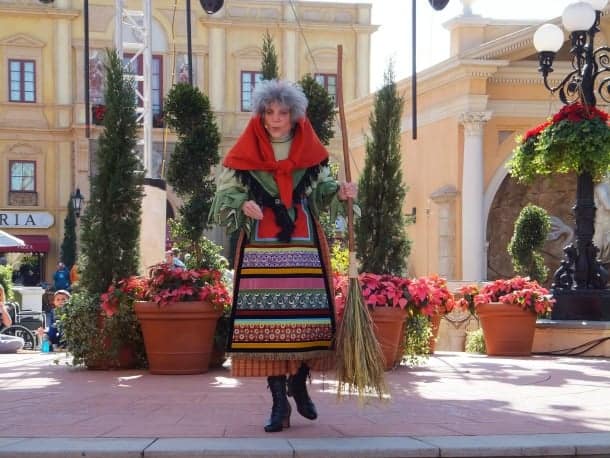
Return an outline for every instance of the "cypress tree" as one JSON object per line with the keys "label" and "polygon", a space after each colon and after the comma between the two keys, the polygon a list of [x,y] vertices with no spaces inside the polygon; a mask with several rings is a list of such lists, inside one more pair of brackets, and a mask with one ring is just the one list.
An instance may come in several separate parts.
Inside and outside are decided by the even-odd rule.
{"label": "cypress tree", "polygon": [[214,178],[210,173],[212,167],[219,163],[219,153],[220,135],[208,97],[197,88],[187,83],[178,83],[169,92],[164,105],[164,111],[167,124],[177,135],[177,142],[170,158],[167,171],[167,180],[184,203],[180,210],[180,223],[191,244],[191,250],[196,257],[200,256],[201,239],[204,230],[208,229],[208,216],[216,189]]}
{"label": "cypress tree", "polygon": [[298,82],[302,89],[308,100],[307,115],[316,134],[324,145],[329,145],[330,141],[334,136],[333,124],[336,111],[335,103],[327,90],[314,79],[310,74],[307,74]]}
{"label": "cypress tree", "polygon": [[277,55],[273,39],[268,30],[263,37],[262,54],[262,64],[261,68],[263,80],[267,80],[278,79],[279,75],[277,60]]}
{"label": "cypress tree", "polygon": [[407,258],[410,252],[410,242],[405,233],[406,218],[403,214],[402,205],[407,189],[402,180],[402,170],[400,146],[400,122],[404,101],[398,93],[394,80],[393,68],[391,64],[384,76],[384,87],[375,94],[374,112],[369,116],[369,121],[372,137],[366,137],[366,153],[364,169],[359,181],[359,200],[363,217],[357,220],[355,231],[357,246],[357,256],[361,263],[362,271],[384,274],[402,275],[406,273]]}
{"label": "cypress tree", "polygon": [[82,219],[81,243],[82,267],[81,285],[90,293],[97,294],[105,292],[113,281],[126,278],[137,273],[139,265],[139,240],[141,221],[141,205],[143,197],[143,181],[142,164],[135,152],[137,137],[136,104],[134,82],[123,77],[123,65],[115,50],[107,50],[106,79],[104,129],[99,138],[96,159],[97,170],[91,179],[91,197]]}
{"label": "cypress tree", "polygon": [[67,266],[68,270],[73,266],[76,260],[76,216],[71,197],[67,204],[68,212],[64,221],[64,236],[60,250],[60,256],[63,263]]}

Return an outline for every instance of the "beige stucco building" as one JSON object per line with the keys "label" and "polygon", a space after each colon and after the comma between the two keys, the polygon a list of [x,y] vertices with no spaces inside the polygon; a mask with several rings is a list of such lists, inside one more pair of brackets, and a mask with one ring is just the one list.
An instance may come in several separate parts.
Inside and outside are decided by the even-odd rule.
{"label": "beige stucco building", "polygon": [[[76,0],[56,0],[48,5],[36,0],[0,0],[0,62],[5,71],[0,72],[0,220],[0,228],[12,234],[25,236],[42,258],[41,280],[49,280],[59,257],[68,200],[78,187],[87,199],[94,148],[101,128],[94,125],[87,139],[85,121],[85,102],[83,2]],[[206,15],[196,1],[192,4],[193,80],[209,97],[221,130],[223,151],[232,145],[251,115],[248,111],[249,92],[259,73],[263,34],[269,30],[276,47],[281,76],[295,81],[310,72],[332,92],[336,81],[337,44],[344,45],[344,96],[347,102],[364,97],[369,93],[370,36],[377,28],[371,24],[370,4],[285,1],[281,0],[226,0],[223,8],[213,16]],[[153,176],[160,176],[163,162],[171,150],[173,139],[159,124],[163,97],[174,82],[184,79],[187,47],[184,1],[175,2],[168,0],[153,0],[153,112],[157,128],[153,129]],[[103,102],[103,74],[100,70],[104,49],[114,47],[115,0],[90,0],[90,94],[94,121]],[[179,202],[170,190],[168,194],[170,213],[177,208]],[[126,8],[143,9],[142,0],[127,0]],[[164,226],[164,221],[154,222]]]}
{"label": "beige stucco building", "polygon": [[[417,140],[412,140],[411,78],[397,81],[398,90],[405,99],[401,139],[404,181],[410,187],[404,205],[405,214],[416,208],[416,223],[407,229],[413,245],[409,263],[409,275],[437,273],[449,279],[474,281],[511,275],[511,265],[506,250],[518,212],[528,201],[543,206],[553,217],[554,231],[545,248],[545,257],[552,272],[560,263],[562,247],[572,234],[569,226],[573,225],[570,209],[575,200],[576,179],[570,175],[540,181],[531,186],[518,185],[507,174],[505,163],[511,156],[516,136],[538,124],[562,106],[556,97],[549,94],[538,71],[538,57],[532,42],[533,35],[540,23],[489,19],[466,13],[444,24],[450,31],[450,58],[418,73],[418,125]],[[369,129],[368,118],[374,104],[374,94],[349,103],[346,107],[350,144],[356,163],[364,160],[364,135]],[[568,35],[555,63],[550,82],[557,84],[568,72]],[[602,20],[599,46],[605,40],[610,23],[606,15]]]}

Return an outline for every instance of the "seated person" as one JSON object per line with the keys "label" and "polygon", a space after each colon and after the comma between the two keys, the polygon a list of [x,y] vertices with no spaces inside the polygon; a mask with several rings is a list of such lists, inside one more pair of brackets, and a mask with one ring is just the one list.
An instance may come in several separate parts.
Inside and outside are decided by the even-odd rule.
{"label": "seated person", "polygon": [[[0,353],[15,353],[24,346],[24,341],[22,338],[10,335],[0,334]],[[0,330],[6,327],[10,327],[12,324],[12,320],[5,304],[5,293],[4,288],[0,284]]]}
{"label": "seated person", "polygon": [[61,332],[57,325],[57,319],[55,315],[55,309],[62,307],[70,300],[71,294],[65,290],[59,290],[54,293],[53,300],[53,307],[50,312],[46,312],[46,320],[47,328],[38,328],[37,333],[41,338],[46,333],[52,346],[55,347],[63,346],[62,337]]}
{"label": "seated person", "polygon": [[179,250],[176,248],[171,249],[173,250],[169,250],[165,252],[165,262],[174,268],[180,268],[185,269],[186,265],[178,258]]}

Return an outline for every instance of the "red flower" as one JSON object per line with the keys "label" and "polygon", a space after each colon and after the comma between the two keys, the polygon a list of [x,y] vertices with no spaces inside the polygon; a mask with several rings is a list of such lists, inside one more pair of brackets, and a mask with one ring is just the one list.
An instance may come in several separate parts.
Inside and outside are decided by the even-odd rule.
{"label": "red flower", "polygon": [[471,311],[476,309],[476,305],[494,302],[500,302],[506,304],[514,304],[538,314],[542,314],[551,310],[556,299],[551,298],[549,290],[541,286],[537,282],[526,277],[517,276],[510,279],[499,279],[486,284],[481,289],[476,285],[469,285],[461,288],[460,291],[465,298],[460,302],[460,306],[467,306]]}
{"label": "red flower", "polygon": [[165,306],[174,302],[204,300],[216,306],[223,307],[231,302],[231,297],[222,280],[221,274],[218,270],[198,269],[188,269],[176,268],[166,263],[161,263],[151,267],[149,277],[132,277],[119,281],[117,286],[111,285],[106,293],[101,295],[102,309],[109,316],[117,312],[121,303],[128,301],[152,300],[161,306]]}
{"label": "red flower", "polygon": [[[450,310],[454,307],[453,297],[447,287],[445,280],[437,276],[422,277],[415,279],[411,279],[388,275],[381,275],[369,273],[363,273],[358,276],[364,302],[370,307],[398,307],[402,309],[408,308],[411,313],[422,313],[426,315],[433,315],[439,313],[441,309]],[[343,313],[348,292],[349,282],[347,276],[335,274],[333,280],[335,295],[335,307],[339,316]]]}

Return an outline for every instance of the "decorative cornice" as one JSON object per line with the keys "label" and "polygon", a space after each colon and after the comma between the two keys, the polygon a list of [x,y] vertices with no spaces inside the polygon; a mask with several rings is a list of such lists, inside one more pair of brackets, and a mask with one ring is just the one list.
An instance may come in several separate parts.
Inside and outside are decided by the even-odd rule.
{"label": "decorative cornice", "polygon": [[17,6],[12,6],[0,5],[0,16],[41,16],[42,18],[59,19],[65,19],[74,20],[80,16],[80,11],[73,9],[62,9],[46,7],[36,7],[34,6],[30,7],[21,5]]}
{"label": "decorative cornice", "polygon": [[26,34],[18,33],[19,34],[12,35],[2,39],[0,39],[0,46],[15,47],[19,47],[40,48],[45,47],[46,43],[36,38]]}
{"label": "decorative cornice", "polygon": [[429,197],[432,201],[438,204],[448,202],[452,202],[456,200],[460,193],[454,185],[444,185],[431,193]]}

